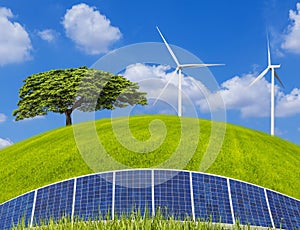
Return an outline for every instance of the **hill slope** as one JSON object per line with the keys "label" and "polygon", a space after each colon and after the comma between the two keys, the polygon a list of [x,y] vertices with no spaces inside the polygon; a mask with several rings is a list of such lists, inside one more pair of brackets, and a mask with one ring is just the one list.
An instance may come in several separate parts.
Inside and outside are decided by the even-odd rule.
{"label": "hill slope", "polygon": [[[246,181],[269,188],[300,199],[300,147],[279,138],[255,131],[232,125],[226,123],[226,133],[222,147],[216,160],[206,172],[222,175]],[[23,193],[54,182],[76,176],[93,173],[90,167],[84,161],[76,145],[72,127],[66,127],[50,131],[15,144],[0,151],[0,203]],[[180,121],[178,117],[172,116],[134,116],[130,118],[130,130],[137,139],[144,141],[150,138],[153,130],[149,129],[150,122],[157,119],[163,122],[167,131],[164,141],[159,147],[148,153],[136,153],[123,147],[114,135],[110,119],[104,119],[96,121],[96,129],[102,144],[113,159],[130,167],[137,168],[155,167],[161,163],[168,160],[176,149],[181,137]],[[184,168],[189,170],[198,171],[203,156],[208,145],[211,129],[211,121],[197,120],[190,118],[183,118],[186,125],[196,123],[200,125],[201,133],[195,153]],[[119,124],[127,123],[124,117],[117,119]],[[191,130],[189,139],[197,135]],[[155,141],[146,146],[156,145]],[[86,125],[86,123],[78,125]]]}

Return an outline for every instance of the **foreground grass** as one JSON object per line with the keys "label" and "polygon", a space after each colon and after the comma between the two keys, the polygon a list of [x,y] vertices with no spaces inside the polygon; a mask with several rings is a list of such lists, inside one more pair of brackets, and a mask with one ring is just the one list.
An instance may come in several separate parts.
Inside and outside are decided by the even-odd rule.
{"label": "foreground grass", "polygon": [[221,230],[228,229],[239,230],[250,229],[250,226],[246,226],[234,225],[229,227],[222,224],[205,223],[198,221],[187,221],[181,222],[173,220],[164,220],[166,221],[158,220],[137,220],[121,219],[123,220],[99,221],[81,221],[72,223],[68,221],[62,221],[56,225],[53,221],[47,225],[41,226],[36,226],[33,228],[28,228],[20,226],[13,228],[13,230],[27,230],[31,229],[42,230],[66,230],[70,229],[75,230],[84,230],[88,229],[93,230],[120,230],[124,229],[129,230],[183,230],[187,229],[192,230]]}
{"label": "foreground grass", "polygon": [[[216,161],[206,172],[231,177],[266,187],[300,199],[300,146],[270,135],[232,125],[226,123],[226,133],[222,147]],[[69,178],[94,172],[85,162],[77,147],[72,127],[64,127],[31,138],[15,144],[0,151],[0,203],[23,193],[45,185]],[[134,168],[141,168],[156,167],[169,159],[177,148],[181,138],[181,126],[179,118],[175,116],[155,115],[135,116],[130,118],[130,131],[137,140],[144,141],[150,139],[149,143],[140,146],[133,144],[131,146],[138,146],[140,154],[130,150],[115,136],[110,119],[96,120],[96,130],[99,136],[99,140],[111,158],[124,165]],[[206,151],[211,133],[211,122],[206,120],[197,120],[189,118],[182,118],[187,126],[194,127],[196,122],[200,129],[200,137],[196,140],[192,139],[199,133],[193,133],[193,129],[183,138],[192,140],[187,146],[196,144],[196,151],[184,168],[188,170],[198,171],[203,156]],[[151,131],[148,124],[159,119],[164,125],[167,132],[162,145],[155,138],[163,133],[159,123],[154,123],[158,128],[152,130],[154,134],[151,140]],[[124,138],[128,135],[125,127],[123,134],[122,128],[125,118],[119,118],[120,129],[119,133],[122,138],[130,144],[132,140]],[[95,146],[86,144],[90,151],[99,151]],[[108,165],[99,165],[103,168],[118,168]],[[189,154],[188,150],[181,149],[181,154]]]}
{"label": "foreground grass", "polygon": [[123,216],[119,218],[112,220],[110,218],[106,218],[106,220],[100,220],[96,221],[88,220],[89,221],[77,220],[72,222],[67,218],[63,218],[57,221],[50,220],[48,224],[35,225],[31,228],[25,227],[24,223],[17,226],[11,230],[27,230],[31,229],[40,230],[63,230],[67,229],[78,230],[84,229],[111,230],[123,230],[121,229],[131,230],[183,230],[187,229],[192,230],[221,230],[225,229],[242,230],[250,230],[250,225],[243,226],[238,223],[234,225],[226,225],[219,223],[213,223],[210,221],[203,221],[199,220],[193,221],[187,218],[185,221],[177,221],[174,217],[170,217],[166,218],[158,212],[153,218],[146,214],[145,214],[144,218],[140,213],[133,213],[128,217]]}

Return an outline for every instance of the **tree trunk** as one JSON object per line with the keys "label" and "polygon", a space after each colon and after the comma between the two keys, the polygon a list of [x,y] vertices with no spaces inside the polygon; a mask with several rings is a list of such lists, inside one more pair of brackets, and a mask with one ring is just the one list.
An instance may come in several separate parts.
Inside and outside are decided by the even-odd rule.
{"label": "tree trunk", "polygon": [[66,117],[66,126],[71,126],[72,124],[71,113],[72,115],[72,109],[68,109],[65,113]]}

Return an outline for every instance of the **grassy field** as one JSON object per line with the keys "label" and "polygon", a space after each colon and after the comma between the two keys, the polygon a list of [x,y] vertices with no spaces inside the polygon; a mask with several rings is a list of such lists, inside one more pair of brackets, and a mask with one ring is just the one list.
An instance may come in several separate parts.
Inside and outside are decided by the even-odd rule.
{"label": "grassy field", "polygon": [[[75,134],[81,140],[79,144],[81,150],[85,146],[88,153],[100,151],[99,147],[91,145],[94,141],[101,142],[110,157],[115,161],[133,168],[142,168],[162,166],[171,158],[173,152],[179,150],[179,155],[172,160],[179,162],[180,154],[188,154],[189,146],[197,145],[195,151],[183,169],[198,171],[203,156],[206,151],[211,133],[211,122],[206,120],[199,120],[188,118],[182,118],[188,131],[184,133],[184,137],[181,136],[181,124],[179,118],[175,116],[155,115],[129,117],[130,131],[137,140],[133,140],[129,136],[125,126],[126,118],[118,118],[112,127],[110,119],[99,120],[95,122],[96,130],[99,135],[96,140],[90,140],[84,131]],[[270,135],[232,125],[226,123],[226,133],[222,147],[216,160],[207,172],[239,179],[269,188],[300,199],[300,146]],[[31,138],[15,144],[0,151],[0,203],[23,193],[51,183],[76,176],[93,173],[92,169],[85,163],[77,147],[72,127],[63,127]],[[182,148],[176,149],[181,140],[190,141]],[[101,165],[100,169],[108,169],[115,166],[111,165]],[[115,129],[119,130],[117,136],[113,133]],[[142,145],[137,142],[149,140]],[[196,132],[200,126],[200,137]],[[160,139],[165,135],[164,140],[161,144]],[[130,144],[131,150],[124,146]],[[87,123],[77,125],[84,127]],[[95,164],[100,163],[95,159]],[[151,128],[148,127],[152,121]],[[77,132],[81,130],[76,128]],[[133,152],[137,150],[139,153]]]}

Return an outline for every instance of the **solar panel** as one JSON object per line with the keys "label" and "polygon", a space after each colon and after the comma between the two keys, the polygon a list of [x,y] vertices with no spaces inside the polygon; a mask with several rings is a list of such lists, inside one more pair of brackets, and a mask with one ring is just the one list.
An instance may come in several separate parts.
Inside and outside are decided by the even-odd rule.
{"label": "solar panel", "polygon": [[156,170],[154,173],[155,182],[154,189],[154,202],[156,208],[161,207],[161,213],[166,217],[173,216],[177,219],[183,220],[187,217],[191,218],[192,214],[191,200],[190,181],[189,172],[177,171]]}
{"label": "solar panel", "polygon": [[232,201],[235,218],[239,220],[239,223],[244,224],[249,224],[255,226],[261,226],[272,227],[271,219],[268,210],[267,202],[266,202],[264,190],[263,188],[248,184],[240,181],[230,180],[230,185]]}
{"label": "solar panel", "polygon": [[148,212],[149,216],[151,216],[152,210],[152,183],[151,170],[141,170],[137,171],[124,171],[116,172],[115,185],[115,205],[114,210],[116,215],[119,216],[123,215],[128,216],[131,212],[135,212],[139,211],[142,216],[144,216],[145,212]]}
{"label": "solar panel", "polygon": [[74,179],[65,181],[45,187],[38,190],[37,195],[35,208],[34,215],[34,224],[48,223],[50,218],[56,221],[57,220],[64,216],[71,217],[72,209],[72,203],[74,184]]}
{"label": "solar panel", "polygon": [[194,204],[195,214],[195,218],[206,221],[219,222],[233,224],[231,210],[230,206],[228,189],[227,184],[227,179],[219,177],[208,175],[196,173],[192,173],[193,189]]}
{"label": "solar panel", "polygon": [[10,229],[23,220],[26,227],[30,226],[31,220],[33,220],[33,224],[48,223],[50,218],[57,220],[64,216],[90,220],[107,219],[106,213],[113,213],[119,216],[123,214],[128,217],[132,212],[139,210],[142,216],[146,211],[151,215],[158,211],[165,217],[173,216],[175,219],[182,220],[195,218],[200,220],[233,224],[235,218],[243,225],[249,224],[255,226],[272,227],[273,223],[276,228],[295,229],[300,229],[300,201],[276,192],[243,182],[235,180],[207,174],[187,171],[140,169],[142,170],[126,170],[94,174],[56,183],[25,194],[0,205],[0,229]]}
{"label": "solar panel", "polygon": [[274,223],[276,228],[291,229],[300,229],[300,201],[298,201],[294,199],[275,192],[267,190],[267,194],[270,207]]}
{"label": "solar panel", "polygon": [[29,226],[31,217],[33,204],[34,196],[34,191],[29,193],[28,193],[14,199],[1,205],[0,206],[0,229],[10,229],[18,224],[23,220],[25,225],[25,226]]}
{"label": "solar panel", "polygon": [[90,219],[95,220],[102,219],[106,219],[107,215],[110,210],[111,213],[112,203],[112,187],[113,173],[102,173],[104,174],[86,176],[77,179],[76,184],[75,206],[74,210],[74,214],[75,218],[78,218],[86,220]]}

